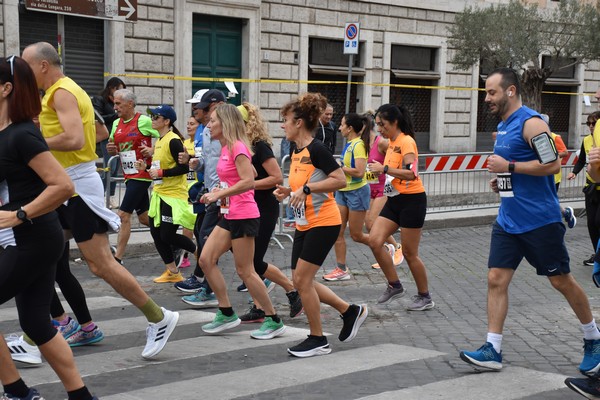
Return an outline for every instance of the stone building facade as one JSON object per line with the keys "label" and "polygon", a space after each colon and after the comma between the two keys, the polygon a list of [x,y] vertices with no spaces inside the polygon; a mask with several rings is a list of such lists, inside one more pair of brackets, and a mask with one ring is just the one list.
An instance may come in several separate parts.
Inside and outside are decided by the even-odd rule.
{"label": "stone building facade", "polygon": [[[226,2],[203,0],[137,0],[137,22],[125,22],[47,13],[25,9],[24,0],[0,0],[0,45],[5,55],[19,54],[23,47],[33,41],[45,40],[54,44],[61,43],[66,73],[77,78],[91,94],[99,91],[107,78],[117,73],[137,93],[140,111],[160,103],[174,104],[180,118],[178,125],[181,129],[191,108],[185,102],[197,89],[215,87],[226,89],[219,79],[232,78],[239,92],[231,101],[248,101],[259,105],[269,122],[271,135],[281,139],[279,107],[298,94],[310,90],[320,90],[334,102],[337,122],[344,113],[349,56],[342,54],[345,22],[360,22],[360,47],[353,66],[350,111],[363,112],[388,102],[405,102],[414,114],[420,152],[464,152],[489,150],[494,122],[485,116],[480,89],[482,82],[478,65],[467,71],[457,70],[450,61],[454,50],[448,46],[448,27],[453,23],[454,15],[467,5],[480,6],[509,2],[506,0],[359,0],[231,0]],[[586,106],[581,95],[549,95],[543,105],[570,148],[578,148],[585,131],[585,116],[598,108],[595,99],[591,96],[592,105]],[[598,87],[600,64],[595,62],[572,69],[571,75],[551,80],[548,87],[554,92],[593,93]],[[548,0],[539,4],[544,7],[555,7],[556,1]]]}

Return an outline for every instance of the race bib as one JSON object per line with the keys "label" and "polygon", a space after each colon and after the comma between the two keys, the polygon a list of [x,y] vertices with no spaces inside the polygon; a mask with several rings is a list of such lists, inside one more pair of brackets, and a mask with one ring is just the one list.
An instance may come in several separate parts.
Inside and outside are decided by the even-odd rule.
{"label": "race bib", "polygon": [[124,174],[132,175],[140,172],[135,168],[136,156],[135,151],[131,150],[132,151],[124,151],[119,153],[120,158]]}
{"label": "race bib", "polygon": [[308,225],[308,222],[306,218],[305,209],[305,203],[303,203],[298,207],[290,207],[294,215],[295,221],[296,224],[301,226],[306,225]]}
{"label": "race bib", "polygon": [[379,179],[378,175],[371,171],[369,171],[368,168],[365,174],[365,178],[369,184],[374,184],[379,183]]}
{"label": "race bib", "polygon": [[384,191],[383,194],[388,197],[393,197],[399,194],[399,192],[392,184],[392,182],[395,178],[387,174],[386,175],[386,179],[384,187]]}
{"label": "race bib", "polygon": [[[225,197],[220,200],[220,212],[222,215],[229,214],[230,202],[230,201],[229,197]],[[225,189],[228,188],[228,184],[225,182],[220,182],[219,186],[220,186],[221,189]]]}
{"label": "race bib", "polygon": [[512,173],[502,173],[497,175],[497,186],[499,191],[500,197],[514,197],[512,186]]}
{"label": "race bib", "polygon": [[[151,169],[159,170],[160,168],[160,160],[153,160],[151,165]],[[153,180],[153,185],[159,185],[163,183],[162,179],[155,179],[157,180]]]}

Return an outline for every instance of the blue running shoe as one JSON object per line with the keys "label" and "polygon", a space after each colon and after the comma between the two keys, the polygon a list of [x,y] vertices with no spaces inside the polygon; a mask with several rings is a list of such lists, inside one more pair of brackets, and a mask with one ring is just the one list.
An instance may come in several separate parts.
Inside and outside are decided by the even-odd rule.
{"label": "blue running shoe", "polygon": [[68,323],[64,325],[61,325],[58,321],[54,320],[52,320],[52,322],[55,327],[62,335],[66,340],[78,331],[81,328],[79,323],[70,317],[68,317]]}
{"label": "blue running shoe", "polygon": [[214,293],[207,294],[205,289],[201,288],[199,291],[194,294],[182,297],[182,301],[188,304],[196,307],[203,308],[218,307],[218,301]]}
{"label": "blue running shoe", "polygon": [[462,351],[460,353],[460,358],[464,361],[470,364],[489,369],[496,370],[500,370],[502,367],[502,354],[497,352],[493,347],[493,345],[489,342],[487,342],[477,350],[472,352]]}
{"label": "blue running shoe", "polygon": [[565,207],[563,214],[564,219],[570,229],[574,228],[576,225],[577,220],[574,214],[574,211],[572,207]]}
{"label": "blue running shoe", "polygon": [[184,281],[175,283],[174,286],[177,289],[185,293],[196,293],[199,289],[203,287],[203,282],[194,275],[193,274]]}
{"label": "blue running shoe", "polygon": [[263,281],[267,289],[268,294],[269,293],[275,288],[276,284],[268,279],[264,278]]}
{"label": "blue running shoe", "polygon": [[40,394],[37,389],[33,388],[30,388],[28,393],[26,397],[17,397],[7,393],[4,393],[2,397],[0,397],[0,400],[44,400],[44,399]]}
{"label": "blue running shoe", "polygon": [[67,339],[67,343],[68,343],[70,347],[75,347],[87,345],[91,344],[96,343],[104,339],[103,332],[96,326],[91,332],[87,332],[81,329]]}
{"label": "blue running shoe", "polygon": [[599,371],[600,369],[600,339],[594,340],[590,340],[584,339],[584,356],[582,361],[579,367],[581,373],[587,376],[594,378],[600,377]]}

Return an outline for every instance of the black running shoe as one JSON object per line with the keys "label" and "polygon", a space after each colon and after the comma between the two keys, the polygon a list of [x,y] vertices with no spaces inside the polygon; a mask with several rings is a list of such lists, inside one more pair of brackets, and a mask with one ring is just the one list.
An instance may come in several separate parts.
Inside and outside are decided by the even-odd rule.
{"label": "black running shoe", "polygon": [[243,282],[237,287],[237,291],[240,292],[247,292],[248,290],[244,282]]}
{"label": "black running shoe", "polygon": [[328,344],[327,338],[324,336],[318,336],[308,335],[307,339],[295,346],[291,347],[287,349],[288,353],[294,356],[299,357],[308,357],[320,355],[325,355],[330,353],[331,349]]}
{"label": "black running shoe", "polygon": [[252,306],[246,314],[242,315],[239,317],[241,321],[242,324],[247,323],[259,323],[263,322],[265,317],[265,313],[264,311],[259,309],[254,305],[252,305]]}
{"label": "black running shoe", "polygon": [[593,266],[594,264],[595,254],[593,254],[590,258],[583,261],[583,265],[588,266]]}
{"label": "black running shoe", "polygon": [[293,318],[299,315],[303,310],[302,302],[298,293],[296,290],[295,290],[285,294],[288,298],[290,307],[290,317]]}
{"label": "black running shoe", "polygon": [[340,316],[343,321],[343,326],[340,332],[339,336],[339,340],[343,342],[348,342],[352,340],[356,335],[360,327],[368,315],[368,310],[366,305],[358,305],[352,304],[349,308],[344,314]]}
{"label": "black running shoe", "polygon": [[564,381],[567,387],[589,399],[600,399],[600,381],[596,379],[584,378],[575,378],[569,377]]}

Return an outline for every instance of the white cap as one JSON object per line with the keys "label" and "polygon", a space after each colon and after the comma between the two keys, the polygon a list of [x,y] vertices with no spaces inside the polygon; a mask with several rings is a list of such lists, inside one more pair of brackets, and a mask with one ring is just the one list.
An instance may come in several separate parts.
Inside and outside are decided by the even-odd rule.
{"label": "white cap", "polygon": [[200,102],[202,97],[208,90],[209,89],[201,89],[197,91],[191,99],[186,100],[186,103],[190,103],[193,104],[198,103]]}

